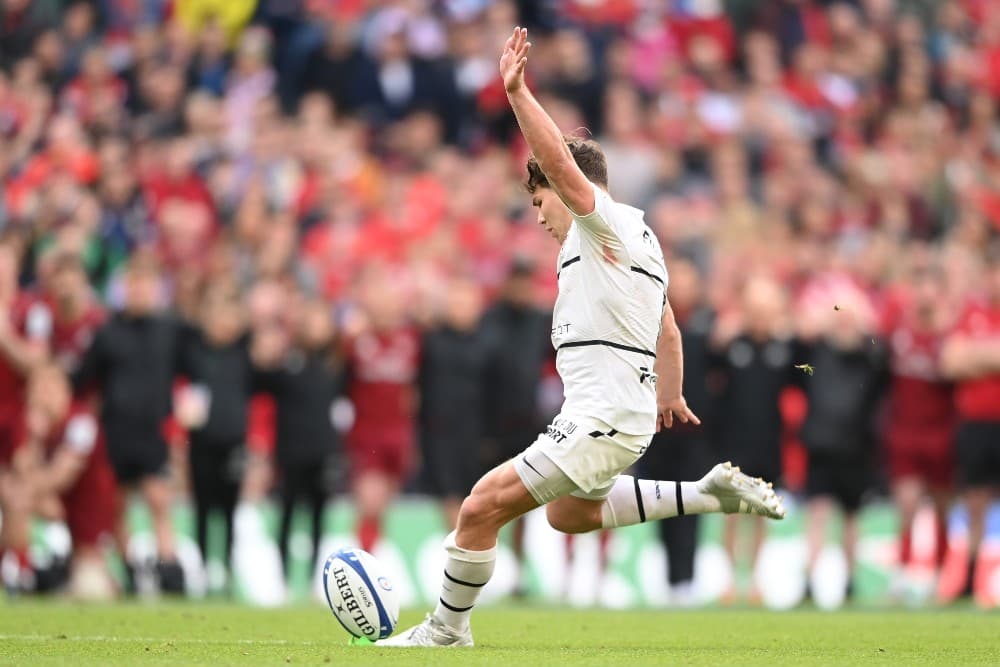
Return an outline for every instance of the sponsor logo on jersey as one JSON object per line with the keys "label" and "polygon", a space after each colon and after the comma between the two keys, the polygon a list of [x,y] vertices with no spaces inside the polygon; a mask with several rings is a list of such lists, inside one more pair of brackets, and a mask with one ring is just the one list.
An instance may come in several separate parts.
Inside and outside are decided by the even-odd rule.
{"label": "sponsor logo on jersey", "polygon": [[562,443],[578,429],[577,424],[564,418],[556,418],[551,425],[546,428],[546,434],[551,438],[558,443]]}

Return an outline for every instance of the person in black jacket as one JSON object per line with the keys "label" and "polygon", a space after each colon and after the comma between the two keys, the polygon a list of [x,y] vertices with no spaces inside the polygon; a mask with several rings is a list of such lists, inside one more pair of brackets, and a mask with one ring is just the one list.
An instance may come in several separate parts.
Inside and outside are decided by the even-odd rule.
{"label": "person in black jacket", "polygon": [[[720,316],[713,333],[716,354],[713,365],[720,378],[720,392],[715,409],[718,416],[712,432],[722,460],[730,460],[748,475],[778,482],[782,476],[781,444],[782,418],[779,407],[779,397],[792,382],[794,344],[784,316],[788,298],[784,289],[772,277],[756,276],[746,282],[737,311],[727,319]],[[725,516],[724,545],[735,566],[740,550],[737,545],[738,527],[743,517]],[[766,534],[766,525],[762,517],[751,517],[754,527],[751,553],[754,564]],[[760,592],[752,584],[749,597],[757,598]],[[731,599],[737,594],[735,585],[726,595]]]}
{"label": "person in black jacket", "polygon": [[458,279],[449,285],[444,321],[424,336],[418,383],[420,399],[420,441],[423,453],[423,475],[431,493],[441,499],[449,529],[455,528],[460,505],[482,473],[480,460],[484,423],[485,395],[485,373],[488,357],[479,323],[482,310],[481,295],[478,286],[470,280]]}
{"label": "person in black jacket", "polygon": [[[706,301],[701,277],[696,266],[687,260],[676,258],[671,261],[668,297],[682,334],[683,357],[685,367],[683,393],[691,410],[700,417],[706,426],[678,423],[671,429],[656,434],[647,452],[638,463],[644,476],[654,479],[698,479],[705,473],[709,440],[707,429],[712,422],[712,400],[710,392],[710,376],[711,356],[710,341],[715,315]],[[668,556],[668,581],[670,585],[670,604],[682,606],[695,603],[693,584],[699,515],[685,515],[672,520],[657,522],[657,529]]]}
{"label": "person in black jacket", "polygon": [[97,332],[72,379],[77,392],[95,384],[102,396],[101,419],[106,434],[108,454],[119,486],[128,490],[139,488],[149,508],[156,539],[159,561],[157,565],[160,587],[164,592],[182,593],[184,589],[183,573],[176,559],[175,539],[170,513],[173,495],[167,444],[161,432],[163,424],[172,411],[172,388],[175,372],[180,324],[160,311],[161,295],[160,273],[155,261],[145,255],[137,255],[128,265],[124,278],[124,308],[110,318]]}
{"label": "person in black jacket", "polygon": [[305,501],[311,511],[313,543],[311,565],[315,565],[323,526],[323,516],[331,485],[330,474],[332,461],[339,448],[339,438],[332,421],[332,406],[343,390],[342,362],[336,354],[334,329],[329,305],[316,299],[297,306],[293,324],[292,340],[276,355],[282,346],[268,343],[283,334],[273,330],[261,332],[259,345],[255,331],[255,357],[258,367],[258,387],[275,398],[276,444],[275,456],[281,479],[280,491],[281,517],[279,531],[279,548],[286,574],[288,570],[288,544],[293,513],[298,501]]}
{"label": "person in black jacket", "polygon": [[504,462],[519,453],[544,430],[547,416],[542,415],[539,406],[539,392],[545,363],[554,357],[550,338],[551,316],[536,306],[533,280],[535,268],[529,259],[517,258],[513,263],[498,300],[485,314],[482,323],[483,334],[490,353],[486,382],[486,431],[488,443],[485,453],[485,468],[491,468]]}
{"label": "person in black jacket", "polygon": [[188,455],[195,508],[196,537],[203,559],[207,563],[207,526],[209,513],[217,509],[225,519],[225,564],[229,566],[233,540],[234,514],[240,491],[245,453],[248,406],[253,387],[253,372],[243,310],[237,294],[228,287],[210,290],[201,301],[199,326],[186,331],[180,344],[178,372],[190,382],[180,395],[176,412],[181,424],[188,429],[189,442]]}
{"label": "person in black jacket", "polygon": [[806,492],[808,500],[808,567],[811,574],[825,542],[827,527],[836,508],[845,512],[842,541],[848,564],[848,595],[853,591],[850,584],[857,541],[857,516],[865,492],[872,483],[875,444],[876,415],[888,381],[888,358],[886,348],[874,338],[876,323],[874,311],[866,296],[854,288],[836,295],[836,308],[821,311],[819,336],[803,343],[799,363],[808,365],[809,372],[799,374],[809,407],[799,435],[808,453]]}
{"label": "person in black jacket", "polygon": [[[551,341],[551,315],[537,307],[533,282],[535,267],[529,258],[517,257],[513,261],[498,300],[483,318],[482,329],[489,356],[486,372],[486,420],[482,470],[488,470],[512,458],[533,442],[544,429],[548,415],[542,415],[539,401],[544,365],[555,356]],[[513,525],[513,549],[519,563],[523,562],[524,521],[518,518]]]}

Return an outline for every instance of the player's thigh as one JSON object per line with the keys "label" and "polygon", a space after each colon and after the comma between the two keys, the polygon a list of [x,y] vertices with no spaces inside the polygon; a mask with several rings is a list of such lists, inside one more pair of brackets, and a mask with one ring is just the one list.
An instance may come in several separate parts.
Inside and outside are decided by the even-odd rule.
{"label": "player's thigh", "polygon": [[459,517],[459,528],[470,522],[482,522],[492,525],[501,525],[539,506],[539,502],[532,496],[516,471],[512,462],[507,461],[486,473],[474,486],[470,494],[463,503]]}

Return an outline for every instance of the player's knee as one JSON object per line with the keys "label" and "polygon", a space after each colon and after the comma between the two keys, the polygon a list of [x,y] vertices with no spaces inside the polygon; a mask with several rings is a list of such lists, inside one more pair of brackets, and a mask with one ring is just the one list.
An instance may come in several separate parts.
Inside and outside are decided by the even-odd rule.
{"label": "player's knee", "polygon": [[580,512],[570,511],[565,507],[557,503],[551,503],[546,508],[546,517],[550,526],[554,529],[561,532],[569,534],[577,534],[589,532],[596,528],[592,517]]}
{"label": "player's knee", "polygon": [[494,507],[485,494],[479,493],[473,493],[464,499],[460,507],[459,514],[460,520],[464,523],[472,525],[483,525],[491,522],[491,516],[494,512]]}
{"label": "player's knee", "polygon": [[480,528],[486,528],[499,529],[505,522],[505,511],[497,494],[486,491],[475,491],[464,499],[459,510],[459,525],[474,526]]}

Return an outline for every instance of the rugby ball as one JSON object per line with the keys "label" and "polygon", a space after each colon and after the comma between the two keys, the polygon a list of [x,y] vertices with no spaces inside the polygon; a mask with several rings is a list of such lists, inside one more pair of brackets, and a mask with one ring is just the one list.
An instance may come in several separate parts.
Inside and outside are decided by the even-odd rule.
{"label": "rugby ball", "polygon": [[393,580],[372,555],[358,548],[340,549],[328,557],[323,568],[323,585],[328,603],[333,614],[346,631],[355,637],[377,641],[391,635],[398,621],[400,604]]}

